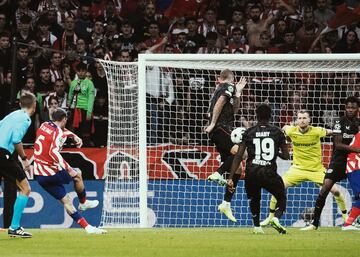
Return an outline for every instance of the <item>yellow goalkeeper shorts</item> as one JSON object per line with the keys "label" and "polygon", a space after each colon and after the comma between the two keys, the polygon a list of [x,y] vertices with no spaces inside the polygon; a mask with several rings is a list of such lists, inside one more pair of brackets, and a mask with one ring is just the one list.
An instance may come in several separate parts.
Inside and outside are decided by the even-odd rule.
{"label": "yellow goalkeeper shorts", "polygon": [[321,186],[323,183],[324,178],[326,169],[324,168],[320,170],[315,171],[299,169],[299,168],[292,166],[291,166],[289,170],[282,176],[285,185],[288,186],[295,186],[303,182],[304,182],[308,181],[313,182]]}

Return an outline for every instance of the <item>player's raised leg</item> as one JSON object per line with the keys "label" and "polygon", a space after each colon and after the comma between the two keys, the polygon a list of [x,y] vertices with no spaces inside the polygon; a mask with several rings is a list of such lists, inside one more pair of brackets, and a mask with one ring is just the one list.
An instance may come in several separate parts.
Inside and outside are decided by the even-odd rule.
{"label": "player's raised leg", "polygon": [[85,229],[85,231],[89,234],[106,234],[107,232],[106,230],[95,227],[89,224],[88,223],[84,217],[77,211],[71,202],[70,197],[67,195],[60,200],[63,204],[66,211],[76,223],[80,225],[81,227]]}
{"label": "player's raised leg", "polygon": [[79,204],[78,208],[80,211],[84,211],[88,209],[94,208],[98,206],[99,202],[98,200],[88,200],[86,197],[86,190],[83,182],[82,175],[80,170],[77,170],[77,174],[74,178],[73,176],[74,185],[74,189],[77,194],[79,200]]}

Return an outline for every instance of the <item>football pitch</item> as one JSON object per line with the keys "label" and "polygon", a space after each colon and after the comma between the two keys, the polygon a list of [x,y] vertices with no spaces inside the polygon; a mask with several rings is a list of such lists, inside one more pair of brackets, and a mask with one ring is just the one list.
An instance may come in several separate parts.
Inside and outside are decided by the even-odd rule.
{"label": "football pitch", "polygon": [[154,229],[109,229],[107,235],[88,235],[81,229],[38,229],[28,230],[35,236],[31,239],[9,238],[6,232],[0,232],[0,256],[13,257],[47,256],[51,257],[60,256],[73,257],[91,256],[108,257],[112,256],[125,257],[146,256],[163,257],[180,257],[220,256],[224,257],[233,256],[255,256],[292,257],[303,256],[310,257],[314,256],[319,257],[344,256],[348,257],[359,256],[359,249],[360,231],[343,231],[339,228],[322,228],[317,231],[303,232],[294,228],[288,229],[288,234],[281,235],[271,228],[265,228],[265,235],[254,235],[251,228],[188,228],[184,229],[174,228],[158,228]]}

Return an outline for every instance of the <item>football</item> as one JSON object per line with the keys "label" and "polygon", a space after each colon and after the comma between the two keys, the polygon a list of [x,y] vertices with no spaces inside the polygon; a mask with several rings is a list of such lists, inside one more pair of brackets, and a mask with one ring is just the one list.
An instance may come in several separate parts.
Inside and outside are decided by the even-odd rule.
{"label": "football", "polygon": [[235,128],[232,132],[231,135],[231,139],[233,143],[238,144],[242,141],[243,134],[246,130],[246,128],[242,127],[237,127],[239,128]]}

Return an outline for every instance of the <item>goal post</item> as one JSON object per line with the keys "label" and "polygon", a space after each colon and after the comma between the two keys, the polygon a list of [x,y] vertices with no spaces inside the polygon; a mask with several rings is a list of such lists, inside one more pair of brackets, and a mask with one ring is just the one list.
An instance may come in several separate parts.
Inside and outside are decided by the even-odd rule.
{"label": "goal post", "polygon": [[[312,113],[312,124],[321,126],[330,127],[336,118],[342,114],[343,100],[349,95],[359,93],[360,54],[290,54],[248,55],[220,54],[216,55],[190,54],[140,54],[137,63],[123,63],[100,60],[105,69],[109,88],[109,114],[108,157],[105,165],[106,177],[104,193],[104,204],[101,221],[101,225],[107,227],[172,227],[247,226],[252,224],[251,217],[243,181],[239,182],[232,204],[233,213],[239,221],[234,224],[229,221],[216,210],[223,199],[224,188],[209,182],[205,179],[219,167],[220,161],[217,151],[202,131],[206,124],[209,101],[216,85],[216,79],[221,70],[229,69],[235,72],[236,79],[245,76],[249,83],[244,90],[234,127],[254,125],[254,110],[257,103],[268,102],[273,110],[273,124],[280,126],[293,121],[297,109],[306,108]],[[288,190],[288,207],[283,219],[287,226],[301,226],[305,225],[304,214],[314,205],[319,188],[311,183],[305,183],[297,187]],[[332,196],[328,196],[321,223],[324,226],[333,226],[342,222]],[[330,137],[323,141],[323,161],[326,167],[330,159],[332,146]],[[264,191],[261,204],[261,218],[268,214],[269,194]],[[341,189],[346,197],[348,209],[351,205],[351,191],[346,182],[341,182]],[[286,161],[278,161],[279,174],[285,173],[291,163]]]}

